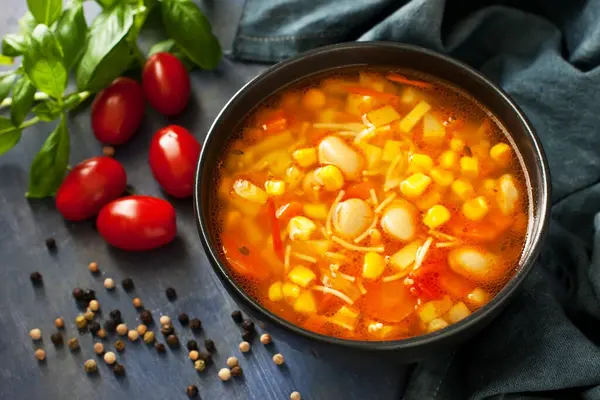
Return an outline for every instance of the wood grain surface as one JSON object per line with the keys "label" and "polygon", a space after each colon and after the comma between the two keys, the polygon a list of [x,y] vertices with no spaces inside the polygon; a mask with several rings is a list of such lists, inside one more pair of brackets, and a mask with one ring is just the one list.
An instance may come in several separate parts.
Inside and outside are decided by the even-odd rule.
{"label": "wood grain surface", "polygon": [[[66,223],[54,208],[53,199],[29,201],[24,198],[30,162],[55,125],[45,122],[26,130],[19,145],[0,158],[0,356],[0,399],[12,400],[21,399],[112,399],[186,399],[185,388],[190,384],[198,385],[201,399],[287,399],[293,390],[301,391],[303,399],[326,400],[349,399],[399,399],[405,368],[385,362],[357,365],[344,365],[337,361],[313,358],[308,350],[300,352],[276,340],[273,346],[265,347],[256,340],[250,353],[243,355],[239,352],[240,332],[229,315],[236,307],[212,271],[201,247],[195,225],[191,200],[180,201],[171,199],[178,213],[178,238],[166,248],[139,254],[126,253],[107,247],[90,223]],[[194,370],[184,347],[161,355],[140,341],[133,343],[126,341],[126,350],[117,357],[126,369],[126,377],[118,380],[92,350],[93,340],[89,334],[80,336],[74,326],[73,320],[79,311],[71,296],[72,288],[79,287],[95,289],[104,314],[118,307],[130,327],[138,324],[138,314],[131,304],[131,297],[139,296],[156,317],[165,314],[174,318],[183,311],[202,320],[204,329],[197,339],[212,338],[216,344],[215,364],[200,374]],[[265,67],[236,63],[225,58],[216,71],[194,71],[193,76],[193,97],[185,114],[175,119],[166,119],[148,107],[143,125],[133,140],[118,149],[115,156],[126,168],[129,182],[138,193],[165,197],[152,177],[147,162],[147,151],[152,133],[167,123],[181,124],[202,141],[213,119],[232,94]],[[225,49],[229,49],[243,0],[213,0],[201,4]],[[102,152],[91,131],[89,114],[86,110],[70,117],[71,142],[71,165]],[[0,15],[0,35],[17,30],[17,21],[27,9],[25,0],[3,0]],[[65,339],[78,336],[82,347],[79,353],[72,354],[66,346],[56,349],[49,340],[55,330],[53,321],[60,315],[66,320]],[[229,355],[238,356],[245,375],[226,383],[219,381],[217,373]],[[125,293],[120,286],[110,293],[101,284],[107,276],[118,282],[132,276],[136,287],[133,293]],[[83,371],[83,362],[90,358],[98,360],[99,374],[90,377]],[[45,279],[43,287],[34,289],[28,277],[32,271],[40,271]],[[29,330],[37,327],[43,331],[43,342],[37,346],[28,335]],[[46,250],[44,239],[54,236],[59,250],[53,255]],[[195,335],[175,322],[175,327],[183,343]],[[286,365],[278,368],[270,359],[275,352],[281,352],[286,358]],[[33,354],[36,347],[43,347],[47,353],[47,361],[39,364]],[[167,300],[163,291],[170,286],[177,290],[178,298],[173,303]],[[99,263],[101,274],[93,277],[86,267],[91,260]],[[87,17],[97,12],[97,6],[86,2]],[[105,347],[112,350],[113,339],[105,341]],[[157,337],[163,337],[154,326]]]}

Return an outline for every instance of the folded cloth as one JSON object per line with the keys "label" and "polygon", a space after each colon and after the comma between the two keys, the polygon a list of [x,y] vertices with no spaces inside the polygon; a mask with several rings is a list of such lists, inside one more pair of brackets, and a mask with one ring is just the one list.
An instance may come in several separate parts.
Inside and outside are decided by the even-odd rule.
{"label": "folded cloth", "polygon": [[384,40],[411,43],[449,54],[478,69],[508,92],[530,118],[540,136],[549,159],[553,186],[551,227],[539,261],[507,308],[487,329],[463,346],[420,363],[413,372],[405,395],[406,399],[462,399],[571,398],[600,399],[600,213],[600,141],[600,1],[524,0],[505,1],[463,0],[454,1],[432,0],[247,0],[233,48],[233,55],[240,59],[267,62],[275,62],[314,47],[350,40]]}

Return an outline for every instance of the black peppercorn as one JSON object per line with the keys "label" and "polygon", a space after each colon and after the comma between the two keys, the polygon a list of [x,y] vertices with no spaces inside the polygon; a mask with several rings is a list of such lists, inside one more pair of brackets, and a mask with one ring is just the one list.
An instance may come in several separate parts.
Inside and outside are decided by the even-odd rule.
{"label": "black peppercorn", "polygon": [[134,289],[134,284],[132,279],[130,278],[125,278],[124,280],[123,278],[122,285],[123,289],[127,292],[129,292]]}
{"label": "black peppercorn", "polygon": [[123,365],[121,364],[115,363],[113,369],[114,374],[117,376],[121,377],[125,375],[125,369]]}
{"label": "black peppercorn", "polygon": [[50,237],[45,240],[45,243],[48,250],[52,252],[56,251],[57,248],[56,241],[54,238]]}
{"label": "black peppercorn", "polygon": [[109,316],[113,321],[115,325],[117,325],[123,322],[122,317],[120,310],[116,309],[111,311],[110,310]]}
{"label": "black peppercorn", "polygon": [[206,349],[210,352],[215,352],[216,350],[215,344],[213,340],[209,339],[206,339],[205,341],[205,345]]}
{"label": "black peppercorn", "polygon": [[211,364],[212,362],[212,354],[209,352],[204,352],[200,351],[199,354],[198,358],[201,360],[202,360],[207,364]]}
{"label": "black peppercorn", "polygon": [[235,365],[231,370],[231,375],[235,377],[237,377],[241,376],[243,372],[242,368],[238,365]]}
{"label": "black peppercorn", "polygon": [[198,395],[198,390],[197,386],[193,385],[189,385],[186,390],[187,395],[191,398],[199,396]]}
{"label": "black peppercorn", "polygon": [[202,328],[202,324],[200,320],[196,318],[192,319],[191,319],[189,323],[189,327],[193,330],[199,330]]}
{"label": "black peppercorn", "polygon": [[177,336],[173,334],[172,334],[168,336],[166,340],[167,340],[167,344],[171,347],[175,347],[179,346],[179,340]]}
{"label": "black peppercorn", "polygon": [[87,325],[90,332],[94,335],[96,335],[101,328],[101,325],[96,321],[92,321],[87,324]]}
{"label": "black peppercorn", "polygon": [[117,340],[114,344],[115,349],[119,352],[121,352],[125,350],[125,345],[123,341],[119,340]]}
{"label": "black peppercorn", "polygon": [[174,289],[170,287],[166,289],[166,296],[169,300],[173,300],[176,299],[177,295],[175,289]]}
{"label": "black peppercorn", "polygon": [[161,333],[165,336],[173,335],[175,331],[173,326],[170,324],[166,324],[161,327]]}
{"label": "black peppercorn", "polygon": [[187,349],[190,351],[197,351],[199,350],[197,342],[194,340],[189,340],[187,343]]}
{"label": "black peppercorn", "polygon": [[96,299],[96,295],[94,290],[88,289],[83,291],[83,301],[90,302],[88,301],[94,300]]}
{"label": "black peppercorn", "polygon": [[250,319],[245,319],[242,324],[242,328],[247,331],[254,331],[255,329],[254,321],[253,323]]}
{"label": "black peppercorn", "polygon": [[73,289],[72,295],[76,301],[83,301],[84,293],[83,289],[79,288],[74,288],[76,289]]}
{"label": "black peppercorn", "polygon": [[188,325],[189,321],[189,316],[185,313],[181,313],[178,317],[178,319],[181,325]]}
{"label": "black peppercorn", "polygon": [[145,310],[140,313],[140,318],[142,322],[146,325],[150,325],[153,321],[153,317],[151,312],[149,310]]}
{"label": "black peppercorn", "polygon": [[235,323],[241,323],[243,320],[243,316],[241,311],[240,310],[236,310],[232,312],[231,316]]}
{"label": "black peppercorn", "polygon": [[252,331],[244,330],[241,336],[243,340],[249,342],[253,339],[255,335],[255,331]]}
{"label": "black peppercorn", "polygon": [[60,332],[56,332],[52,334],[50,338],[51,338],[51,342],[56,346],[62,346],[63,344],[63,337],[61,333]]}
{"label": "black peppercorn", "polygon": [[40,285],[43,283],[43,279],[41,274],[38,272],[32,272],[30,276],[31,282],[35,285]]}
{"label": "black peppercorn", "polygon": [[107,332],[114,333],[116,330],[117,323],[114,320],[110,319],[104,322],[104,328]]}
{"label": "black peppercorn", "polygon": [[155,344],[155,349],[160,353],[164,353],[166,350],[165,345],[163,343],[157,342]]}

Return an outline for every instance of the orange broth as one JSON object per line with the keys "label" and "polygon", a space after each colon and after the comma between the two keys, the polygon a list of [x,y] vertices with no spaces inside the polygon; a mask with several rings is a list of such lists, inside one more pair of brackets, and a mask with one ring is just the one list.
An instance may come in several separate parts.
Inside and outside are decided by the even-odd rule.
{"label": "orange broth", "polygon": [[471,97],[450,86],[409,71],[349,70],[308,80],[276,94],[255,109],[222,156],[213,218],[221,248],[238,283],[267,309],[289,321],[317,333],[354,340],[390,340],[406,338],[440,330],[464,318],[490,301],[511,277],[519,261],[528,225],[528,200],[520,164],[497,119]]}

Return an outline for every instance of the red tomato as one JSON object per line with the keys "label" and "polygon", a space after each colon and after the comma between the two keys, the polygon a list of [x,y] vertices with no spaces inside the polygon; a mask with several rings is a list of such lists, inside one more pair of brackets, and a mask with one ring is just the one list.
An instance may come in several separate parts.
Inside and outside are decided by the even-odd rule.
{"label": "red tomato", "polygon": [[145,104],[143,91],[141,87],[136,81],[129,78],[121,77],[114,80],[112,84],[98,94],[93,102],[91,114],[92,124],[92,128],[97,139],[105,144],[118,145],[125,143],[130,139],[141,124],[144,113]]}
{"label": "red tomato", "polygon": [[190,82],[188,73],[182,62],[175,56],[169,53],[162,52],[155,54],[148,59],[143,70],[142,81],[144,92],[151,106],[164,115],[171,116],[179,113],[186,107],[190,94]]}
{"label": "red tomato", "polygon": [[121,164],[112,158],[103,156],[99,156],[85,160],[75,166],[69,173],[63,181],[56,194],[56,207],[66,220],[79,221],[87,219],[96,215],[104,205],[117,198],[125,191],[127,182],[126,172]]}
{"label": "red tomato", "polygon": [[166,244],[172,241],[176,234],[176,217],[174,208],[169,202],[155,197],[135,195],[121,198],[114,201],[103,207],[98,216],[96,224],[98,231],[107,243],[123,250],[134,251],[149,250]]}
{"label": "red tomato", "polygon": [[175,125],[171,125],[157,131],[152,140],[149,153],[149,164],[154,177],[166,192],[175,197],[182,198],[191,196],[193,192],[194,180],[197,163],[200,154],[201,146],[199,142],[183,127]]}

